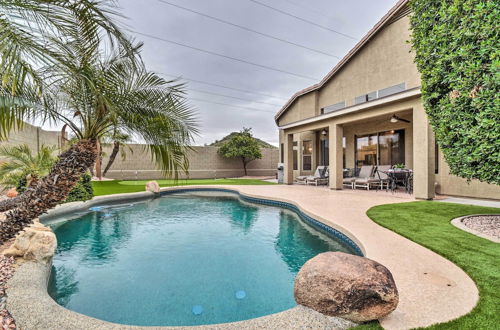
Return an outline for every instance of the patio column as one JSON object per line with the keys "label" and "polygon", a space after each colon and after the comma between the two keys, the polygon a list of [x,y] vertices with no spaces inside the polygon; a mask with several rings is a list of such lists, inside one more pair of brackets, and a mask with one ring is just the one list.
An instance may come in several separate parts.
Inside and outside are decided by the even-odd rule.
{"label": "patio column", "polygon": [[293,134],[289,134],[285,133],[284,138],[284,183],[289,185],[293,184]]}
{"label": "patio column", "polygon": [[420,199],[429,200],[435,198],[435,144],[434,135],[429,124],[428,118],[421,103],[413,109],[413,149],[414,177],[413,181],[415,198]]}
{"label": "patio column", "polygon": [[343,187],[343,148],[342,143],[343,131],[343,127],[338,124],[331,124],[329,127],[329,181],[330,189],[335,190],[341,190]]}

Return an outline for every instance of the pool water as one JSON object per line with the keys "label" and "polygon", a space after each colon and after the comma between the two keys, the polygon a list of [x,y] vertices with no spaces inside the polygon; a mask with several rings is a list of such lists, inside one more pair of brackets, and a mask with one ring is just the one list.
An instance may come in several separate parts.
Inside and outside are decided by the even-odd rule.
{"label": "pool water", "polygon": [[309,259],[324,251],[339,251],[354,253],[347,245],[303,223],[297,214],[283,208],[246,203],[234,196],[212,196],[199,194],[175,194],[135,204],[96,208],[70,221],[55,222],[52,226],[59,242],[49,283],[49,293],[60,305],[77,312],[100,319],[121,324],[151,326],[215,324],[249,319],[282,311],[294,307],[293,288],[294,279],[301,266]]}

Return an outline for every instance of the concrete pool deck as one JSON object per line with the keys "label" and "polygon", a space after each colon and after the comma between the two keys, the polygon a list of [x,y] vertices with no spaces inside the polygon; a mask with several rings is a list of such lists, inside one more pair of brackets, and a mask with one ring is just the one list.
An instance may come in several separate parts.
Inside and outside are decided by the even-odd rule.
{"label": "concrete pool deck", "polygon": [[[337,191],[309,186],[266,185],[262,186],[205,186],[197,186],[166,188],[161,190],[204,188],[227,189],[237,191],[245,195],[287,202],[297,205],[303,212],[346,234],[360,246],[366,257],[377,261],[384,265],[392,272],[398,288],[400,297],[398,308],[391,314],[379,322],[385,329],[407,329],[426,326],[454,319],[470,312],[479,299],[477,288],[469,276],[453,263],[433,252],[378,225],[368,218],[366,211],[370,208],[377,205],[412,201],[411,196],[402,194],[393,195],[381,192],[352,191],[348,190]],[[46,329],[42,324],[80,325],[82,329],[128,329],[133,327],[117,325],[97,320],[68,310],[56,304],[46,292],[47,269],[29,263],[20,267],[9,284],[7,307],[23,329]],[[306,311],[300,306],[287,311],[251,320],[234,323],[200,327],[205,329],[258,328],[340,328],[345,325],[338,324],[334,319]],[[136,193],[117,196],[103,196],[86,203],[73,203],[56,208],[54,214],[60,214],[88,207],[93,204],[117,201],[123,198],[148,198],[148,193]],[[22,286],[30,281],[29,275],[39,274],[30,280],[35,284],[26,289]]]}

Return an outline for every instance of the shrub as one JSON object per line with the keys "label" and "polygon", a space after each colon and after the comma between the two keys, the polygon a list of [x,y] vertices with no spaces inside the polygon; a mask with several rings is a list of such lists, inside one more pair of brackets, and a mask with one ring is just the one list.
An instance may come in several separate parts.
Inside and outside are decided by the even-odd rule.
{"label": "shrub", "polygon": [[65,201],[65,203],[77,201],[84,201],[89,200],[93,198],[94,194],[91,181],[91,176],[87,173],[82,176],[77,184],[71,191]]}
{"label": "shrub", "polygon": [[490,183],[500,184],[500,50],[499,46],[500,16],[500,1],[476,0],[446,1],[412,0],[410,4],[413,12],[411,16],[412,46],[416,54],[415,61],[422,78],[422,98],[439,146],[443,152],[452,174],[468,179],[476,179]]}
{"label": "shrub", "polygon": [[[64,203],[72,202],[77,201],[84,201],[92,199],[94,195],[90,174],[84,174],[74,188],[72,189]],[[22,176],[19,180],[16,186],[16,190],[20,193],[25,192],[27,183],[26,176]]]}

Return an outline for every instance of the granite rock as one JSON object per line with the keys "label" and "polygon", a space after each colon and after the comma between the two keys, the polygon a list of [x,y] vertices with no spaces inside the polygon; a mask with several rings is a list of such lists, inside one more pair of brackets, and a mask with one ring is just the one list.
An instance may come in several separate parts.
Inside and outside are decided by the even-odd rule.
{"label": "granite rock", "polygon": [[329,316],[336,316],[356,322],[364,322],[381,318],[392,312],[397,306],[399,298],[397,289],[392,275],[386,267],[370,259],[340,252],[328,252],[320,254],[306,262],[299,272],[296,278],[294,292],[297,303]]}
{"label": "granite rock", "polygon": [[159,193],[160,192],[160,188],[159,184],[155,181],[151,181],[147,182],[145,187],[147,191],[155,193]]}

